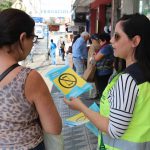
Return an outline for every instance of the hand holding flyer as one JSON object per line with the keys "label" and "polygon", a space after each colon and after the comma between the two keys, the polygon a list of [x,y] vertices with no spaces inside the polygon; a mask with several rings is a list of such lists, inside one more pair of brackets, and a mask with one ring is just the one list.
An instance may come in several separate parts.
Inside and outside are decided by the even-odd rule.
{"label": "hand holding flyer", "polygon": [[76,126],[84,124],[90,121],[88,119],[83,113],[79,113],[75,115],[66,119],[64,123],[66,124],[64,125],[72,126]]}
{"label": "hand holding flyer", "polygon": [[[73,127],[85,124],[85,125],[94,135],[98,136],[98,130],[93,123],[89,121],[87,117],[82,113],[77,113],[79,114],[76,114],[68,118],[64,121],[64,124],[70,127]],[[97,112],[99,112],[99,108],[96,103],[93,103],[89,108],[94,111]]]}
{"label": "hand holding flyer", "polygon": [[77,97],[85,92],[86,92],[91,89],[92,89],[92,86],[84,80],[75,72],[70,68],[68,67],[70,66],[63,66],[65,67],[57,68],[53,69],[46,74],[46,78],[47,76],[54,84],[66,97],[68,100],[71,97]]}

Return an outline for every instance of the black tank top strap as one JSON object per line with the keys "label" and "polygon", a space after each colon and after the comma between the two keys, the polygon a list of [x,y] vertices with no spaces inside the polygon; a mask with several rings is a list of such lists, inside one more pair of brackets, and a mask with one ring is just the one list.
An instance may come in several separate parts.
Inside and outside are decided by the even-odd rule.
{"label": "black tank top strap", "polygon": [[17,62],[16,64],[14,64],[4,71],[0,76],[0,80],[1,82],[3,78],[4,79],[7,75],[7,74],[17,67],[20,66]]}

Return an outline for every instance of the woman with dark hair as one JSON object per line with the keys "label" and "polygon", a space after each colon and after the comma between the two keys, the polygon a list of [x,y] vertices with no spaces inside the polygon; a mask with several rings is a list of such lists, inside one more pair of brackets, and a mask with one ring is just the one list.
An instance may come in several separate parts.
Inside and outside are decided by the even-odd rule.
{"label": "woman with dark hair", "polygon": [[100,113],[94,112],[85,106],[79,99],[73,98],[69,101],[65,99],[66,104],[67,104],[72,108],[78,110],[82,112],[87,116],[90,121],[94,123],[96,127],[100,130],[98,149],[123,150],[150,150],[150,124],[149,120],[150,112],[149,105],[150,107],[150,93],[149,95],[150,87],[150,44],[149,40],[150,32],[150,20],[146,16],[139,14],[132,14],[130,15],[124,15],[117,23],[115,28],[115,32],[111,40],[112,45],[114,49],[114,55],[125,60],[126,62],[126,67],[124,71],[113,78],[104,91],[100,103]]}
{"label": "woman with dark hair", "polygon": [[96,71],[95,76],[96,76],[95,80],[98,96],[99,99],[101,97],[104,90],[108,83],[108,81],[113,72],[113,59],[114,61],[113,49],[110,43],[110,35],[107,33],[103,33],[99,35],[99,38],[100,48],[96,54],[95,52],[94,59],[96,62]]}
{"label": "woman with dark hair", "polygon": [[0,145],[0,149],[4,149],[27,150],[27,149],[34,150],[45,150],[43,140],[43,130],[48,133],[57,134],[61,133],[61,120],[48,89],[45,83],[40,74],[36,71],[29,68],[26,68],[18,65],[18,62],[25,59],[30,52],[34,42],[36,43],[37,37],[34,33],[34,22],[32,18],[24,12],[20,10],[14,9],[6,9],[0,13],[0,82]]}

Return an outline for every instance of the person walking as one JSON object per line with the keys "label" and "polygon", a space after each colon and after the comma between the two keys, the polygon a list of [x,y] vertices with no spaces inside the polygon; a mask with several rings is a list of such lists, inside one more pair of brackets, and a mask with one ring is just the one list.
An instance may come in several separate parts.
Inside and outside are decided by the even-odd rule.
{"label": "person walking", "polygon": [[56,45],[53,41],[53,39],[51,39],[50,46],[49,45],[50,49],[50,55],[52,60],[51,64],[54,65],[56,64],[56,47],[57,47]]}
{"label": "person walking", "polygon": [[0,149],[5,150],[3,149],[28,150],[45,150],[43,139],[43,129],[44,132],[56,135],[61,133],[62,128],[62,124],[60,116],[58,112],[48,89],[42,77],[36,70],[28,68],[18,65],[18,62],[25,59],[30,52],[33,45],[36,41],[37,37],[34,33],[34,20],[27,14],[23,11],[16,9],[10,8],[0,12],[0,61]]}
{"label": "person walking", "polygon": [[104,91],[100,101],[100,113],[94,112],[82,103],[79,98],[72,98],[69,100],[65,99],[65,103],[69,105],[73,109],[78,110],[84,113],[88,118],[99,130],[99,136],[98,149],[103,150],[107,149],[112,150],[150,150],[150,124],[149,120],[150,112],[149,105],[150,107],[150,93],[149,95],[150,87],[150,46],[149,42],[150,28],[150,20],[144,15],[136,13],[136,14],[123,15],[119,20],[116,25],[114,34],[111,40],[112,45],[114,50],[114,56],[124,59],[126,62],[126,67],[124,71],[113,78]]}
{"label": "person walking", "polygon": [[85,64],[87,61],[88,54],[87,45],[87,41],[89,40],[90,36],[88,32],[82,32],[80,37],[75,41],[72,47],[73,63],[77,74],[81,76],[82,76],[86,68],[86,64]]}
{"label": "person walking", "polygon": [[65,58],[65,43],[64,40],[61,44],[60,48],[61,52],[62,61],[65,61],[64,56]]}

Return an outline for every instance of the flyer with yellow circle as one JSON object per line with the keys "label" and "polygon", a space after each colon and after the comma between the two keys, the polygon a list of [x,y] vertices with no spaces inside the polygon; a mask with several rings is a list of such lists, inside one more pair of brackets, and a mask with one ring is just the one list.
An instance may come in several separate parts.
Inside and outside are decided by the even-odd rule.
{"label": "flyer with yellow circle", "polygon": [[66,97],[67,98],[73,97],[77,97],[85,92],[86,92],[91,89],[92,89],[92,88],[91,84],[88,83],[83,79],[72,69],[69,66],[65,66],[60,68],[55,68],[49,71],[46,75],[46,77],[48,77],[54,84]]}

